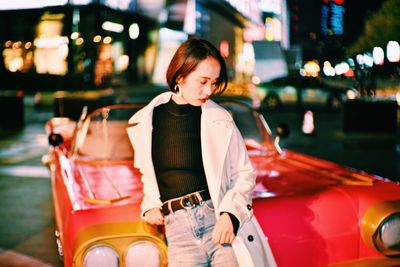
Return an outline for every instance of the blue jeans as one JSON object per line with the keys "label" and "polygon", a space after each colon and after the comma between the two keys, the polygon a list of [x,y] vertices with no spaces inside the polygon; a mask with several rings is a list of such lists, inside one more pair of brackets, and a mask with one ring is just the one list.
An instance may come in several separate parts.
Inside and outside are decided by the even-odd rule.
{"label": "blue jeans", "polygon": [[190,209],[181,209],[165,216],[165,229],[168,248],[168,267],[187,267],[202,266],[237,267],[238,263],[231,244],[221,245],[216,244],[211,240],[216,218],[214,212],[214,208],[211,200],[207,200],[200,205]]}

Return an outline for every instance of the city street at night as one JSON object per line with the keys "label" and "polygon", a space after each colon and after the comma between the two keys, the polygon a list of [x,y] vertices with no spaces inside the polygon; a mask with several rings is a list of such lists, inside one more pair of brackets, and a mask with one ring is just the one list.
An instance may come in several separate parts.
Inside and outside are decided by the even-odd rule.
{"label": "city street at night", "polygon": [[400,267],[400,0],[28,0],[0,1],[0,211],[0,267],[123,267],[210,266],[295,267]]}

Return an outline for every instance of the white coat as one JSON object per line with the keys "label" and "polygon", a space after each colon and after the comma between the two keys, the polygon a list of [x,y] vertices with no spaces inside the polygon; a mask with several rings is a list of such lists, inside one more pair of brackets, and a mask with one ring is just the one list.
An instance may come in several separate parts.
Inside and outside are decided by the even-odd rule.
{"label": "white coat", "polygon": [[[255,185],[255,173],[247,154],[243,139],[230,114],[224,109],[211,100],[207,100],[202,106],[201,125],[201,146],[203,162],[209,191],[215,210],[216,218],[223,211],[229,212],[238,218],[240,225],[237,235],[232,244],[240,266],[247,267],[253,266],[258,267],[277,266],[266,238],[253,214],[251,193]],[[130,140],[134,148],[134,165],[142,172],[142,177],[144,197],[141,204],[142,216],[145,211],[156,207],[161,208],[162,204],[151,155],[152,135],[152,116],[154,107],[169,101],[172,95],[170,91],[157,96],[146,106],[131,117],[128,123],[134,125],[127,129]]]}

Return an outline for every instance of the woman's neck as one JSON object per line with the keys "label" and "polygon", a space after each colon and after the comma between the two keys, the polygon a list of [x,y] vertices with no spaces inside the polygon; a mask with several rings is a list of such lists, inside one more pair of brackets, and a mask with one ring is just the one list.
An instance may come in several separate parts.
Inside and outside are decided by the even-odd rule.
{"label": "woman's neck", "polygon": [[183,96],[179,96],[179,97],[173,94],[172,97],[172,99],[176,104],[181,105],[189,104],[184,98]]}

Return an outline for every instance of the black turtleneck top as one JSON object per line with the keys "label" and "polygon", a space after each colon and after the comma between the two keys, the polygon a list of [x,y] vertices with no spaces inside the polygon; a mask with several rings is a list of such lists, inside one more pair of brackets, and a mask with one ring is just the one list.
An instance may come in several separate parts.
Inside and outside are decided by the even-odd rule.
{"label": "black turtleneck top", "polygon": [[[160,198],[162,202],[198,191],[208,189],[202,160],[200,130],[201,108],[189,104],[181,105],[175,103],[171,98],[169,102],[158,106],[154,108],[153,113],[152,152],[152,158],[160,194]],[[233,225],[236,236],[239,226],[239,221],[233,214],[228,213]]]}
{"label": "black turtleneck top", "polygon": [[167,200],[208,188],[204,170],[201,149],[200,127],[201,107],[193,106],[189,104],[181,105],[175,103],[171,98],[169,102],[155,107],[153,111],[152,155],[153,163],[159,188],[161,201],[163,202]]}

